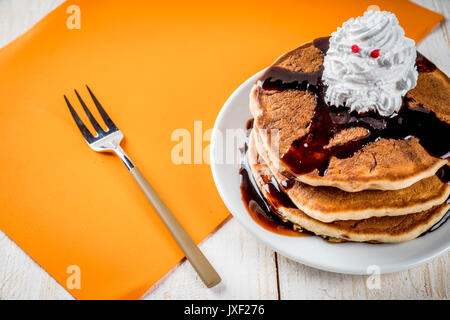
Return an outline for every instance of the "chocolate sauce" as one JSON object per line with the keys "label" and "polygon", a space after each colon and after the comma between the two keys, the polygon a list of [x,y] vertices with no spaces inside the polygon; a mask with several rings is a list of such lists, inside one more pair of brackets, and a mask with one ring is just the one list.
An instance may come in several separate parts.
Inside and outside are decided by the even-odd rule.
{"label": "chocolate sauce", "polygon": [[290,172],[286,171],[284,171],[281,173],[284,177],[288,178],[281,182],[281,184],[283,188],[283,190],[287,191],[288,190],[293,187],[294,184],[296,180],[295,181],[295,176],[293,176]]}
{"label": "chocolate sauce", "polygon": [[258,80],[257,84],[262,87],[266,90],[279,90],[279,91],[288,89],[305,90],[309,89],[314,90],[314,87],[318,86],[321,80],[322,75],[323,71],[323,66],[321,66],[319,70],[313,72],[307,73],[302,72],[292,71],[276,66],[271,66],[264,74],[262,80]]}
{"label": "chocolate sauce", "polygon": [[247,140],[250,132],[250,131],[253,127],[254,123],[254,119],[252,118],[248,120],[246,124],[247,136]]}
{"label": "chocolate sauce", "polygon": [[[290,236],[309,236],[310,232],[298,232],[293,230],[293,224],[289,222],[284,222],[280,217],[277,211],[279,207],[295,208],[295,206],[290,198],[284,193],[274,177],[266,179],[264,187],[267,192],[267,198],[262,194],[253,176],[249,165],[247,155],[248,146],[247,142],[242,150],[242,164],[239,173],[241,177],[241,189],[242,199],[249,213],[253,220],[266,229],[275,233]],[[247,130],[251,129],[252,125],[252,120],[247,121]]]}
{"label": "chocolate sauce", "polygon": [[[281,158],[284,164],[295,174],[306,174],[317,169],[320,176],[325,174],[332,156],[342,159],[351,157],[365,146],[382,138],[391,139],[408,139],[412,136],[418,138],[420,144],[433,156],[443,158],[449,157],[450,147],[450,128],[448,124],[438,118],[435,113],[421,107],[408,107],[408,99],[404,98],[404,104],[396,116],[384,118],[372,112],[361,115],[354,112],[350,113],[347,109],[331,107],[325,104],[322,97],[317,97],[317,104],[313,118],[311,122],[308,134],[294,141],[289,149]],[[345,129],[360,127],[367,129],[367,134],[362,137],[330,147],[326,147],[334,136]]]}
{"label": "chocolate sauce", "polygon": [[[436,175],[443,183],[450,184],[450,166],[443,166],[437,171]],[[447,201],[449,201],[448,199]]]}
{"label": "chocolate sauce", "polygon": [[[450,155],[450,125],[437,117],[435,113],[420,106],[410,107],[411,99],[405,97],[400,111],[392,116],[387,118],[372,112],[361,114],[350,112],[348,108],[329,106],[324,102],[324,96],[326,89],[322,82],[322,66],[318,71],[307,73],[290,71],[273,65],[257,82],[265,90],[304,90],[309,91],[315,95],[316,103],[315,111],[306,135],[294,141],[288,151],[281,156],[282,163],[293,173],[299,175],[309,173],[317,169],[320,176],[325,175],[332,156],[342,159],[351,157],[365,146],[382,138],[391,139],[408,139],[412,136],[418,138],[420,144],[433,156],[447,159]],[[367,134],[362,137],[330,147],[328,145],[333,137],[344,130],[356,127],[361,127],[367,129]],[[418,54],[416,62],[419,72],[431,72],[437,67],[422,55]],[[324,55],[329,48],[329,38],[318,38],[313,43]]]}
{"label": "chocolate sauce", "polygon": [[320,37],[322,38],[318,38],[313,41],[313,45],[323,53],[321,54],[326,54],[329,48],[329,43],[330,37]]}
{"label": "chocolate sauce", "polygon": [[432,232],[438,229],[439,228],[449,219],[450,215],[450,211],[448,211],[440,220],[439,222],[438,222],[429,229],[429,230],[422,234],[423,235],[428,234],[426,233]]}
{"label": "chocolate sauce", "polygon": [[[447,165],[442,167],[437,171],[436,175],[443,183],[450,184],[450,166]],[[449,218],[450,216],[450,209],[444,216],[441,220],[428,230],[426,233],[434,231],[444,224]],[[450,204],[450,197],[446,200],[446,204]]]}
{"label": "chocolate sauce", "polygon": [[422,53],[417,52],[416,63],[417,69],[419,73],[430,72],[434,71],[437,68],[435,64],[434,64],[421,54]]}

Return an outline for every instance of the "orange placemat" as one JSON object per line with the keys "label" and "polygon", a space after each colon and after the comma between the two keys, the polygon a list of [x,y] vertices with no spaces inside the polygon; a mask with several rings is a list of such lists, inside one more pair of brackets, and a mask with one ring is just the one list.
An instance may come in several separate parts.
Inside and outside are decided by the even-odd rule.
{"label": "orange placemat", "polygon": [[[194,163],[194,150],[204,150],[209,144],[207,135],[203,137],[194,132],[194,121],[202,121],[202,135],[211,128],[221,106],[236,87],[248,77],[266,66],[282,53],[316,37],[328,35],[350,17],[361,15],[369,4],[377,4],[382,8],[396,13],[408,36],[418,41],[443,17],[406,1],[226,1],[222,2],[210,1],[99,1],[77,0],[64,3],[23,36],[0,51],[0,224],[0,228],[77,298],[139,298],[184,256],[145,199],[119,159],[93,152],[83,141],[69,114],[62,97],[65,92],[74,100],[72,89],[77,88],[85,95],[84,83],[90,85],[114,120],[126,135],[125,149],[195,240],[199,242],[229,215],[215,188],[208,164],[173,164],[170,154],[180,138],[171,139],[174,129],[185,129],[191,134],[191,159]],[[66,22],[70,15],[66,10],[73,3],[81,9],[81,29],[68,29]],[[71,273],[76,271],[81,271],[80,289],[74,282],[67,288]]]}

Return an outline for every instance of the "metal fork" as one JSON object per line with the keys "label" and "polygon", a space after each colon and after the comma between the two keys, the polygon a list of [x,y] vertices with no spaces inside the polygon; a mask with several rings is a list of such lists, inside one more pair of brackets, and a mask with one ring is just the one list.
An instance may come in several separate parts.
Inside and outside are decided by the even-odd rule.
{"label": "metal fork", "polygon": [[123,162],[126,166],[136,182],[143,192],[148,200],[164,223],[204,283],[208,288],[213,287],[221,281],[220,277],[203,254],[180,224],[149,183],[120,146],[121,141],[124,136],[108,115],[92,92],[88,86],[86,86],[92,99],[107,127],[107,131],[103,130],[77,91],[75,92],[86,114],[96,131],[96,135],[92,134],[85,125],[76,112],[65,95],[64,97],[71,114],[88,145],[95,151],[101,152],[105,151],[110,152],[114,152]]}

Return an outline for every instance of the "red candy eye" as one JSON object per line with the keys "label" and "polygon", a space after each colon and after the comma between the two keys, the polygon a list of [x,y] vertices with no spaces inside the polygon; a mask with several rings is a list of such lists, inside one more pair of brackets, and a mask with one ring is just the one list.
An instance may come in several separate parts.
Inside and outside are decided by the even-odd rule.
{"label": "red candy eye", "polygon": [[380,53],[379,54],[379,50],[373,50],[370,54],[370,55],[372,58],[376,58],[379,57]]}
{"label": "red candy eye", "polygon": [[357,45],[353,45],[352,44],[351,49],[353,53],[358,53],[360,49]]}

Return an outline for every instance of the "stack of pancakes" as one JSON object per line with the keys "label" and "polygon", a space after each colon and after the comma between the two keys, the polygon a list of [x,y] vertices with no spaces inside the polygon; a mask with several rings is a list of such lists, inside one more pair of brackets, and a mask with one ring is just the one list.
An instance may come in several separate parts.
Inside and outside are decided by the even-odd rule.
{"label": "stack of pancakes", "polygon": [[[284,157],[294,143],[311,130],[311,122],[316,111],[317,96],[311,89],[295,87],[280,89],[262,85],[268,74],[274,75],[281,70],[286,70],[291,74],[302,73],[310,76],[321,72],[324,53],[311,42],[279,57],[275,62],[255,84],[250,95],[250,108],[254,120],[248,143],[247,158],[254,180],[274,212],[285,221],[291,222],[297,231],[306,230],[333,240],[381,242],[398,242],[414,239],[441,221],[449,209],[450,185],[438,175],[448,163],[448,159],[431,155],[414,136],[400,139],[382,138],[363,145],[352,154],[345,157],[331,157],[324,171],[317,168],[308,172],[297,172],[287,165]],[[418,106],[429,110],[445,123],[450,122],[450,102],[449,78],[439,70],[434,69],[419,73],[418,85],[406,95],[411,107]],[[344,144],[367,135],[366,128],[355,126],[339,132],[329,140],[329,146]],[[276,184],[276,188],[285,193],[291,201],[291,205],[276,200],[268,187],[267,183]],[[435,143],[449,144],[450,136],[444,136]]]}

